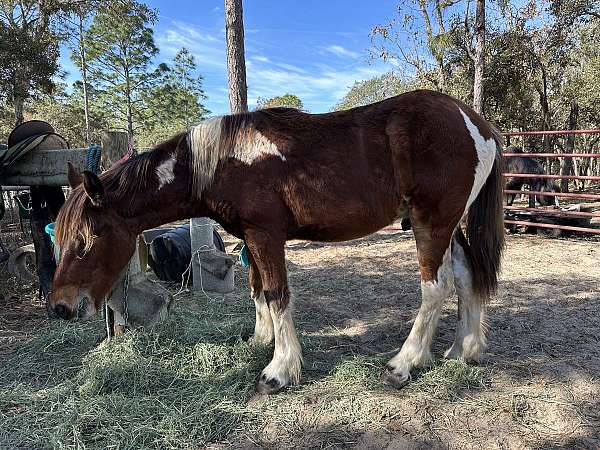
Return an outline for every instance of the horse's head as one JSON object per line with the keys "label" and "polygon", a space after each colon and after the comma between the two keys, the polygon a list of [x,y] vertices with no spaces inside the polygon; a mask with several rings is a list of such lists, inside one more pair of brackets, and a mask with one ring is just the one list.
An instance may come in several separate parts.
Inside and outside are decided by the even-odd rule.
{"label": "horse's head", "polygon": [[100,179],[91,172],[84,172],[82,176],[69,165],[69,181],[74,190],[61,209],[55,226],[56,242],[60,249],[60,260],[54,277],[52,290],[49,300],[49,308],[62,319],[86,318],[94,314],[100,307],[134,252],[135,246],[135,233],[128,228],[124,218],[118,214],[105,194],[104,187]]}
{"label": "horse's head", "polygon": [[[560,186],[556,183],[549,179],[545,179],[543,183],[541,184],[540,191],[543,192],[560,193],[561,191]],[[541,206],[559,206],[559,200],[558,196],[538,196]]]}

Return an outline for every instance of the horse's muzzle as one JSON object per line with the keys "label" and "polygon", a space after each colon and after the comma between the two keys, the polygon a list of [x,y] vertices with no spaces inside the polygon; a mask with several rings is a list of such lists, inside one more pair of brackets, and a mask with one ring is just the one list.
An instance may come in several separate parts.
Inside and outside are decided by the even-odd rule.
{"label": "horse's muzzle", "polygon": [[55,305],[54,310],[55,315],[59,318],[61,319],[68,320],[72,317],[72,312],[68,307],[63,304],[59,303],[59,304]]}

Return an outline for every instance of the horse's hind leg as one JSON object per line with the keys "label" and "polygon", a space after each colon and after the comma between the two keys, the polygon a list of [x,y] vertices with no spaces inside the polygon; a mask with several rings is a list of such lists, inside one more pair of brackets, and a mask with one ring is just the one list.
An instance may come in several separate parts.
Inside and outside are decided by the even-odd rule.
{"label": "horse's hind leg", "polygon": [[255,261],[250,253],[249,283],[251,290],[251,296],[255,304],[255,328],[252,340],[256,342],[269,345],[273,340],[274,334],[273,323],[267,302],[263,290],[261,276]]}
{"label": "horse's hind leg", "polygon": [[464,246],[464,236],[461,240],[457,232],[453,240],[452,249],[452,265],[455,287],[458,297],[458,321],[455,339],[453,345],[445,354],[447,358],[477,361],[485,346],[485,329],[484,322],[485,316],[484,301],[473,291],[471,266],[466,256]]}
{"label": "horse's hind leg", "polygon": [[422,227],[412,223],[417,244],[417,249],[421,275],[421,290],[422,300],[420,308],[412,328],[399,353],[390,360],[386,366],[382,375],[382,380],[386,383],[399,388],[408,382],[410,378],[410,372],[413,367],[421,367],[429,364],[432,358],[430,350],[432,341],[436,330],[440,312],[444,299],[452,294],[453,280],[450,243],[453,229],[449,228],[433,233],[429,227]]}

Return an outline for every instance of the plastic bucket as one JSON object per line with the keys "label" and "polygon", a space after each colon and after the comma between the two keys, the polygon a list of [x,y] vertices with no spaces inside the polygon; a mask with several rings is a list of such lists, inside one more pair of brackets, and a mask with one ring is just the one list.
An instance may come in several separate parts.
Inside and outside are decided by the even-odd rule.
{"label": "plastic bucket", "polygon": [[60,249],[58,245],[56,244],[55,239],[55,223],[48,223],[45,228],[45,232],[49,235],[52,243],[54,247],[54,252],[55,260],[59,262],[60,256]]}
{"label": "plastic bucket", "polygon": [[240,251],[239,258],[240,264],[245,268],[246,268],[250,266],[250,261],[248,248],[247,247],[245,243]]}

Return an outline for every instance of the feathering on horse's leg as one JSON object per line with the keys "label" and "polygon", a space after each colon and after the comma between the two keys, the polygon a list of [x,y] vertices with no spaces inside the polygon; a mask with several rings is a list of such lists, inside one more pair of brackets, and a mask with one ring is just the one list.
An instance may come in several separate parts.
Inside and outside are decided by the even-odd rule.
{"label": "feathering on horse's leg", "polygon": [[300,380],[302,361],[301,349],[293,322],[291,298],[288,286],[284,247],[285,239],[276,239],[274,235],[260,232],[245,232],[246,241],[252,253],[262,280],[263,293],[269,308],[273,325],[275,344],[272,360],[263,370],[258,378],[256,385],[257,391],[261,393],[275,393],[289,385],[298,384]]}
{"label": "feathering on horse's leg", "polygon": [[458,320],[456,334],[453,345],[446,352],[444,356],[451,359],[459,359],[467,361],[477,361],[486,346],[485,329],[485,301],[473,290],[473,277],[471,265],[468,259],[463,246],[468,245],[458,230],[452,242],[452,265],[455,287],[458,297]]}
{"label": "feathering on horse's leg", "polygon": [[255,328],[252,340],[259,343],[267,345],[273,341],[274,334],[273,323],[270,312],[263,290],[261,276],[253,257],[250,255],[249,283],[251,290],[251,296],[254,301],[256,317],[255,322]]}
{"label": "feathering on horse's leg", "polygon": [[406,384],[410,379],[410,372],[413,367],[422,367],[430,364],[432,359],[430,350],[432,341],[435,334],[441,308],[444,300],[451,295],[453,287],[453,278],[450,243],[451,230],[442,237],[431,237],[431,230],[418,227],[414,227],[421,275],[421,288],[422,302],[412,328],[399,353],[390,360],[383,371],[382,380],[386,383],[398,388]]}

